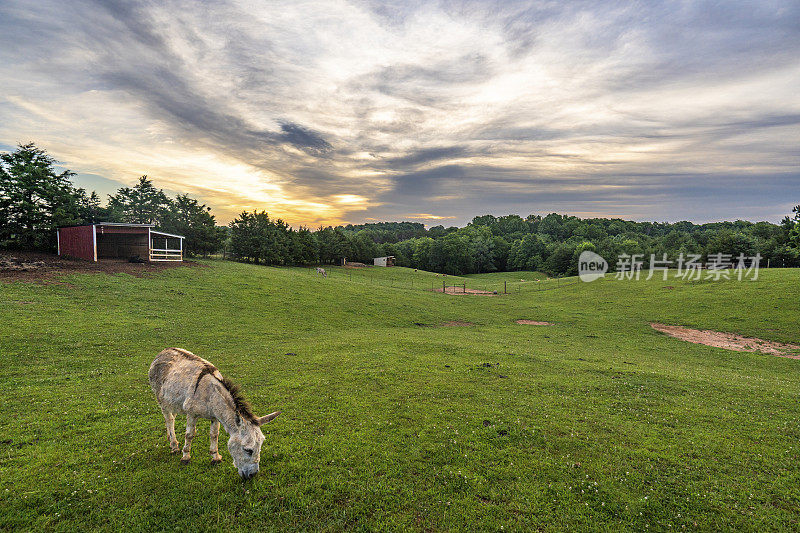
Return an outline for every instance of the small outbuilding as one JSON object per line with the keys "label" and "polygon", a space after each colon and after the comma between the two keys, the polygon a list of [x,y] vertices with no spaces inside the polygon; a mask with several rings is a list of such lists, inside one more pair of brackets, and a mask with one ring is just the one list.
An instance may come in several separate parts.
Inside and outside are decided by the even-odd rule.
{"label": "small outbuilding", "polygon": [[138,258],[148,261],[183,261],[183,236],[171,234],[155,230],[153,224],[134,224],[103,222],[89,225],[62,227],[57,230],[58,254],[93,261],[100,259],[125,259]]}
{"label": "small outbuilding", "polygon": [[378,266],[389,267],[395,266],[395,256],[386,256],[384,257],[380,257],[374,258],[374,266]]}

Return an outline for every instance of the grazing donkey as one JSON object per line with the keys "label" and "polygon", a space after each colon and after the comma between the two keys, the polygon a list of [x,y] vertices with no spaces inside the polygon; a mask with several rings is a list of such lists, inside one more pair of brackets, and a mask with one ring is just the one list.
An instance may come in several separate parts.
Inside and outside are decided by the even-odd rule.
{"label": "grazing donkey", "polygon": [[179,447],[174,428],[175,413],[187,414],[187,426],[181,463],[189,463],[192,440],[195,434],[197,418],[211,419],[210,440],[211,463],[220,463],[222,458],[218,451],[218,439],[221,424],[229,435],[228,448],[240,476],[245,479],[253,477],[259,470],[261,446],[265,438],[259,426],[279,416],[280,410],[262,417],[254,416],[249,405],[241,395],[238,387],[222,376],[218,369],[208,361],[182,349],[169,347],[158,354],[149,369],[149,381],[164,416],[171,452],[178,453]]}
{"label": "grazing donkey", "polygon": [[327,273],[324,268],[318,267],[317,266],[316,271],[317,273],[322,275],[323,277],[327,277]]}

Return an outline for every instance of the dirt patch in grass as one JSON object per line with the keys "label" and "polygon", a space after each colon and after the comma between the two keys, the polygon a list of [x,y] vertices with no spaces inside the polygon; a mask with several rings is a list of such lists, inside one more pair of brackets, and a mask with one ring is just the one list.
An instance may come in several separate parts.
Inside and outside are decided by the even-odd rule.
{"label": "dirt patch in grass", "polygon": [[689,342],[737,351],[752,352],[759,352],[777,356],[795,359],[800,359],[800,353],[795,352],[800,349],[800,345],[796,345],[764,340],[730,333],[692,329],[680,326],[674,326],[651,322],[650,326],[658,331],[679,339]]}
{"label": "dirt patch in grass", "polygon": [[537,321],[524,319],[520,319],[515,321],[517,324],[524,325],[545,326],[549,326],[554,324],[553,323],[544,321]]}
{"label": "dirt patch in grass", "polygon": [[448,294],[461,295],[496,295],[499,293],[496,291],[492,291],[473,289],[456,286],[448,286],[445,291],[441,288],[434,289],[434,292],[445,292]]}
{"label": "dirt patch in grass", "polygon": [[44,283],[44,284],[55,283],[66,284],[56,279],[58,276],[79,273],[105,273],[109,274],[124,273],[139,277],[177,267],[186,266],[196,267],[205,265],[191,261],[175,262],[139,263],[131,263],[125,260],[109,259],[104,259],[97,262],[92,262],[68,258],[50,254],[31,252],[3,252],[0,256],[0,282],[22,281]]}

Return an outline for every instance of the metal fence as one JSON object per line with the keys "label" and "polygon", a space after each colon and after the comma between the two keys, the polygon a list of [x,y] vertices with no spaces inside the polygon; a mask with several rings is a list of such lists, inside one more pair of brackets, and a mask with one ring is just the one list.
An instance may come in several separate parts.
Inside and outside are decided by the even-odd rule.
{"label": "metal fence", "polygon": [[533,292],[555,290],[568,287],[580,282],[576,279],[547,278],[538,280],[495,280],[472,279],[458,276],[434,275],[420,272],[418,277],[414,275],[394,276],[385,271],[377,272],[369,268],[325,268],[325,277],[314,268],[305,269],[309,276],[325,279],[336,279],[370,286],[430,292],[452,295],[510,295]]}

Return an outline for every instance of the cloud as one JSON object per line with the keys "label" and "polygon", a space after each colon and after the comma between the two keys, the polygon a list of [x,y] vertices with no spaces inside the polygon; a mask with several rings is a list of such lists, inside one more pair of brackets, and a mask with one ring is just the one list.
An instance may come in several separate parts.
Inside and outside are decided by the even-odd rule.
{"label": "cloud", "polygon": [[463,167],[456,165],[445,165],[426,170],[397,175],[392,180],[395,185],[391,192],[395,194],[416,197],[443,193],[448,184],[452,186],[456,185],[455,180],[460,180],[465,178],[467,173]]}
{"label": "cloud", "polygon": [[379,1],[312,0],[260,3],[226,0],[200,6],[188,0],[152,1],[48,0],[7,0],[0,4],[0,144],[34,140],[75,171],[127,184],[148,173],[160,187],[196,195],[226,221],[243,209],[265,209],[296,225],[435,214],[462,223],[483,212],[564,212],[660,219],[763,218],[778,221],[785,213],[799,163],[800,103],[795,90],[800,69],[800,5],[792,1],[711,3],[702,1],[613,4],[588,1],[553,3],[462,1],[388,3]]}
{"label": "cloud", "polygon": [[428,148],[417,150],[402,156],[389,158],[384,163],[391,168],[401,168],[423,164],[444,159],[451,159],[463,157],[467,154],[466,148],[462,146],[451,146],[447,147]]}
{"label": "cloud", "polygon": [[416,213],[414,214],[408,214],[403,216],[402,218],[407,219],[434,220],[432,221],[451,219],[456,219],[456,216],[445,216],[437,215],[426,213]]}
{"label": "cloud", "polygon": [[325,153],[330,151],[332,147],[320,134],[302,126],[289,122],[282,122],[281,127],[282,134],[278,138],[299,148],[310,150],[317,153]]}

